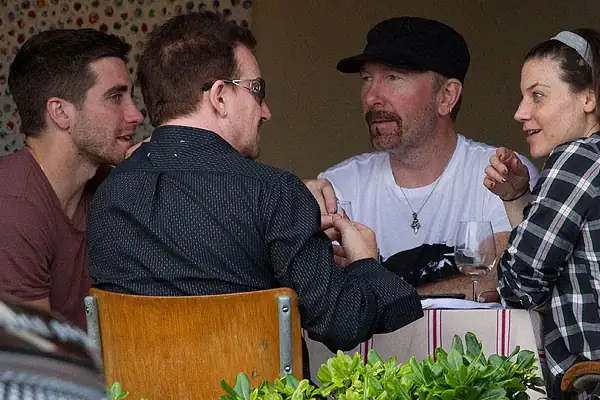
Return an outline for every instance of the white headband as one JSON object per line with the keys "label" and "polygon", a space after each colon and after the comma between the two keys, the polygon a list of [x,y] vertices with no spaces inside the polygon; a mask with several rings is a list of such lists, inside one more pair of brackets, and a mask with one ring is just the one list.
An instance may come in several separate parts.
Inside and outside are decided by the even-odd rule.
{"label": "white headband", "polygon": [[593,65],[593,59],[588,42],[580,36],[572,32],[568,31],[562,31],[555,36],[550,39],[553,39],[559,41],[575,50],[586,62],[591,68]]}

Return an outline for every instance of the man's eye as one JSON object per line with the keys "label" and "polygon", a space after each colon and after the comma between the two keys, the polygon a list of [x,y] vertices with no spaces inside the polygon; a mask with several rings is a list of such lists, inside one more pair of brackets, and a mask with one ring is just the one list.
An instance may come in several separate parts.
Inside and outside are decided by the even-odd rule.
{"label": "man's eye", "polygon": [[111,95],[110,98],[111,100],[116,101],[121,101],[122,97],[122,94],[118,93]]}

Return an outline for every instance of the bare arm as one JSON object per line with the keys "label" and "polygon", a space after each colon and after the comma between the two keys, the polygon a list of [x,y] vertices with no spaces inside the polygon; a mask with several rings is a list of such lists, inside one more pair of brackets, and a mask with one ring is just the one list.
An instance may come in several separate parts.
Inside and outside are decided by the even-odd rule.
{"label": "bare arm", "polygon": [[50,300],[48,296],[44,298],[38,300],[26,301],[23,302],[24,305],[32,306],[41,309],[49,311],[51,311]]}
{"label": "bare arm", "polygon": [[526,205],[532,201],[534,197],[528,192],[521,197],[515,200],[511,201],[503,201],[504,205],[510,224],[513,229],[519,225],[523,220],[523,211]]}

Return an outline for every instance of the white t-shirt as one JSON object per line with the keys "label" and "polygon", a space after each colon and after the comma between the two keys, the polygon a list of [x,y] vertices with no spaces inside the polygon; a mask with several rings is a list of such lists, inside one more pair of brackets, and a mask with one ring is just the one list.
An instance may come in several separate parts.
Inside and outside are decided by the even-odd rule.
{"label": "white t-shirt", "polygon": [[[453,155],[442,175],[433,183],[424,187],[409,189],[402,189],[396,185],[390,166],[389,154],[383,151],[368,153],[352,157],[319,174],[319,178],[325,178],[331,181],[338,199],[351,202],[350,219],[363,223],[375,231],[381,254],[384,260],[400,252],[419,247],[424,244],[454,246],[456,231],[459,221],[468,220],[490,220],[495,233],[512,231],[502,201],[483,186],[484,171],[496,148],[458,135],[457,145]],[[531,178],[530,185],[532,189],[537,180],[538,172],[534,165],[523,156],[519,156],[528,168]],[[404,194],[416,212],[421,226],[416,235],[411,227],[413,212],[407,203]]]}

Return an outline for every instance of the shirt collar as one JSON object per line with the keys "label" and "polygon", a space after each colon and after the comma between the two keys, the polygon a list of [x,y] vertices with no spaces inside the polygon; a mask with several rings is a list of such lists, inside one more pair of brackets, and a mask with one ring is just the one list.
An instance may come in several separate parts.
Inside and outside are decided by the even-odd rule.
{"label": "shirt collar", "polygon": [[205,154],[208,152],[216,154],[223,153],[240,153],[225,140],[214,132],[209,130],[186,126],[174,125],[165,125],[155,129],[152,135],[151,144],[161,144],[155,148],[165,147],[169,149],[169,152],[175,148],[183,155],[188,154],[196,154],[200,153]]}

